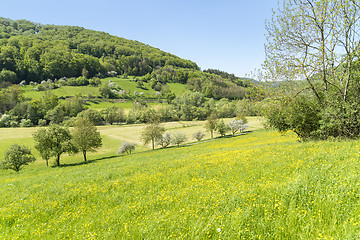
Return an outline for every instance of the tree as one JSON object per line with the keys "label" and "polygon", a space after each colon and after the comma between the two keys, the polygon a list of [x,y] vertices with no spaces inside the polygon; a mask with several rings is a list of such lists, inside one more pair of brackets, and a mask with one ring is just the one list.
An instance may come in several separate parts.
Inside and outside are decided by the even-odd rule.
{"label": "tree", "polygon": [[35,147],[40,153],[43,158],[49,156],[51,157],[54,156],[56,157],[56,165],[60,167],[60,158],[61,154],[66,153],[73,153],[77,151],[77,150],[71,141],[72,137],[68,128],[57,126],[59,125],[52,125],[46,129],[41,129],[34,133]]}
{"label": "tree", "polygon": [[208,116],[207,120],[205,124],[205,128],[211,133],[211,138],[213,138],[213,131],[215,130],[216,126],[216,125],[218,121],[216,114],[212,113],[211,113],[209,117]]}
{"label": "tree", "polygon": [[81,112],[77,115],[78,117],[87,118],[95,125],[102,125],[104,124],[104,120],[102,115],[101,115],[99,111],[92,109],[88,109]]}
{"label": "tree", "polygon": [[48,162],[51,156],[52,156],[51,149],[51,139],[50,132],[45,129],[39,129],[35,134],[34,132],[35,147],[40,153],[41,157],[46,161],[46,165],[48,166]]}
{"label": "tree", "polygon": [[32,155],[30,148],[16,144],[13,144],[5,153],[5,160],[3,160],[1,165],[3,169],[11,169],[17,172],[19,172],[20,171],[22,166],[33,162],[37,159]]}
{"label": "tree", "polygon": [[111,107],[106,108],[102,113],[104,117],[104,120],[111,125],[114,123],[119,123],[125,121],[125,114],[123,109],[115,106],[111,106]]}
{"label": "tree", "polygon": [[216,125],[215,129],[217,130],[215,131],[218,131],[222,137],[226,135],[226,134],[229,130],[229,126],[224,123],[223,119],[221,119]]}
{"label": "tree", "polygon": [[[278,80],[302,80],[306,83],[305,88],[296,83],[296,88],[284,98],[299,98],[304,99],[308,102],[314,102],[321,107],[312,106],[311,109],[318,109],[316,115],[321,118],[312,118],[319,121],[310,124],[306,121],[306,126],[301,126],[302,114],[297,114],[300,119],[291,119],[299,124],[297,129],[307,129],[304,135],[325,138],[330,136],[355,138],[360,136],[360,130],[357,126],[360,122],[360,110],[354,107],[360,105],[358,82],[359,66],[358,54],[360,47],[360,6],[358,2],[353,0],[294,0],[285,2],[274,12],[272,20],[266,23],[267,33],[266,56],[265,68],[269,77]],[[308,132],[310,125],[319,127]],[[299,108],[300,112],[306,112],[308,108]],[[286,123],[290,128],[286,130],[291,130],[291,124]]]}
{"label": "tree", "polygon": [[198,131],[193,134],[193,139],[197,139],[195,140],[200,141],[202,140],[202,138],[206,135],[200,131]]}
{"label": "tree", "polygon": [[141,138],[145,145],[149,143],[150,141],[152,144],[152,149],[154,149],[155,145],[155,141],[160,138],[165,131],[165,128],[158,123],[156,122],[149,124],[146,126],[141,134]]}
{"label": "tree", "polygon": [[135,148],[136,145],[132,143],[124,142],[123,142],[120,147],[118,152],[116,153],[121,154],[126,152],[127,154],[131,154],[132,151],[136,149]]}
{"label": "tree", "polygon": [[162,148],[165,148],[171,144],[172,140],[172,134],[170,133],[166,133],[160,137],[156,140],[156,144],[159,145],[161,145]]}
{"label": "tree", "polygon": [[247,127],[248,127],[246,123],[244,123],[242,119],[233,119],[229,124],[228,122],[228,126],[234,137],[235,133],[239,131],[240,132],[244,131]]}
{"label": "tree", "polygon": [[102,146],[102,139],[95,125],[87,118],[85,118],[79,117],[76,121],[72,132],[73,144],[83,153],[84,161],[87,161],[86,156],[87,152],[90,151],[94,151],[98,148]]}
{"label": "tree", "polygon": [[178,146],[188,140],[187,139],[187,138],[185,134],[181,132],[176,132],[178,133],[173,134],[172,141],[173,144]]}

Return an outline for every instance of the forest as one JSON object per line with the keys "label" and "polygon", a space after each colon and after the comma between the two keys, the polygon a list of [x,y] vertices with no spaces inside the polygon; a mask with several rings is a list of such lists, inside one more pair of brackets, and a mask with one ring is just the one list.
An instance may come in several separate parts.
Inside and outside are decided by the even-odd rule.
{"label": "forest", "polygon": [[213,71],[201,71],[197,64],[191,61],[182,59],[178,57],[137,41],[128,40],[102,32],[85,29],[81,27],[69,26],[44,25],[24,20],[14,20],[0,18],[0,84],[6,87],[8,83],[17,84],[22,82],[26,84],[32,82],[39,83],[44,80],[57,80],[62,78],[85,77],[89,79],[96,77],[100,78],[108,76],[143,76],[143,81],[153,81],[153,85],[159,87],[168,82],[177,82],[189,85],[193,90],[204,93],[207,97],[237,99],[241,99],[245,97],[247,89],[252,83],[248,80],[244,80],[217,70]]}

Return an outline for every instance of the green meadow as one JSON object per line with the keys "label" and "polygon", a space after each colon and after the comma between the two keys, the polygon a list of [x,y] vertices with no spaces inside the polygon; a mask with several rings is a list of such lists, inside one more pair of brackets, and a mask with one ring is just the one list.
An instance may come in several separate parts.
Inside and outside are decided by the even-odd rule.
{"label": "green meadow", "polygon": [[[99,110],[104,109],[108,107],[113,106],[121,107],[125,109],[131,109],[134,101],[131,99],[105,99],[97,98],[100,96],[99,87],[87,86],[62,86],[56,89],[44,91],[36,91],[33,86],[27,85],[22,87],[24,91],[24,97],[31,99],[38,99],[45,95],[47,91],[48,92],[62,98],[73,97],[77,95],[80,95],[85,97],[90,96],[91,98],[86,105],[90,108]],[[138,88],[136,82],[132,81],[132,77],[126,79],[114,77],[110,77],[101,80],[103,84],[108,84],[110,80],[123,89],[132,94],[136,91],[139,93],[142,92],[145,94],[145,97],[153,97],[156,91],[151,88],[149,83],[144,83],[144,88]],[[169,90],[177,95],[180,95],[185,92],[189,92],[190,90],[186,88],[186,85],[178,83],[168,83]],[[154,101],[150,102],[146,104],[150,106],[155,105],[159,105],[159,103]]]}
{"label": "green meadow", "polygon": [[[207,133],[206,139],[198,143],[191,140],[191,133],[203,128],[203,122],[178,122],[164,124],[168,131],[181,131],[188,135],[189,142],[179,147],[151,150],[149,146],[143,146],[139,140],[139,133],[144,125],[114,126],[99,126],[104,141],[104,147],[89,156],[89,162],[84,165],[80,155],[62,156],[62,167],[46,167],[45,162],[40,159],[18,172],[0,170],[0,239],[358,239],[360,235],[360,167],[359,158],[360,141],[314,141],[300,142],[292,131],[282,135],[276,132],[261,129],[260,119],[250,118],[249,122],[252,127],[246,133],[233,137],[209,139]],[[1,129],[0,149],[2,153],[7,146],[15,142],[33,146],[31,135],[36,128]],[[115,155],[121,141],[137,142],[137,151],[130,155]]]}

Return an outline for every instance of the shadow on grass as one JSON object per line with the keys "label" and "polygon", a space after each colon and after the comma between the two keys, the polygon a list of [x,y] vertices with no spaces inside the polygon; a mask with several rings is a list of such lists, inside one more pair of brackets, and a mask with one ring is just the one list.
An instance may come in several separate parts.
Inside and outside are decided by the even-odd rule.
{"label": "shadow on grass", "polygon": [[94,163],[101,160],[109,159],[113,158],[118,157],[117,155],[113,155],[113,156],[102,157],[97,159],[89,160],[85,162],[85,161],[80,162],[76,163],[61,164],[60,166],[51,166],[54,167],[61,167],[59,168],[65,167],[69,167],[85,165]]}

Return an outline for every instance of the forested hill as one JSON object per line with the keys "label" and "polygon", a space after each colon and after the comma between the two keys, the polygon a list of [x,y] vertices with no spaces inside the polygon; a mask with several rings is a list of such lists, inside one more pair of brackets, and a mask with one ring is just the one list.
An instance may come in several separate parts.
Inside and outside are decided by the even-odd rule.
{"label": "forested hill", "polygon": [[44,25],[38,24],[25,20],[18,20],[14,21],[9,19],[0,18],[0,69],[6,69],[15,72],[18,80],[35,81],[65,77],[77,77],[82,75],[83,68],[87,70],[90,78],[99,73],[105,73],[111,71],[115,71],[119,74],[125,74],[139,76],[149,73],[158,66],[162,67],[166,65],[189,69],[199,69],[195,63],[188,60],[184,60],[178,57],[162,51],[158,49],[139,42],[113,36],[107,33],[89,30],[80,27],[66,26]]}
{"label": "forested hill", "polygon": [[43,25],[24,20],[11,20],[0,17],[0,88],[9,83],[16,84],[21,82],[27,84],[32,82],[39,83],[47,79],[56,80],[64,78],[84,77],[88,79],[96,77],[100,78],[108,76],[141,76],[142,81],[152,81],[151,86],[157,91],[168,82],[175,82],[187,85],[189,89],[202,93],[207,97],[219,98],[240,99],[246,97],[248,91],[253,92],[251,81],[217,70],[200,71],[196,63],[178,57],[142,43],[114,36],[107,33],[85,29],[81,27],[70,26]]}

